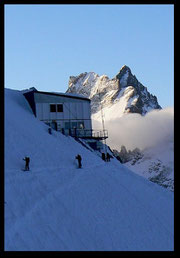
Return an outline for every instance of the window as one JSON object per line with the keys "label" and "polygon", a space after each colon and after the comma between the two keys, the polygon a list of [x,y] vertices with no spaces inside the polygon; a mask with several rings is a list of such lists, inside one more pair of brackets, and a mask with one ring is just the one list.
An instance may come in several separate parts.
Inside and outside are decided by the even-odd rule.
{"label": "window", "polygon": [[72,126],[73,130],[75,128],[77,128],[77,122],[72,122]]}
{"label": "window", "polygon": [[57,112],[63,112],[63,104],[57,104]]}
{"label": "window", "polygon": [[63,112],[63,104],[50,104],[50,112]]}
{"label": "window", "polygon": [[54,104],[50,104],[50,112],[56,112],[56,105]]}
{"label": "window", "polygon": [[70,123],[71,122],[65,122],[65,129],[70,129],[71,128]]}

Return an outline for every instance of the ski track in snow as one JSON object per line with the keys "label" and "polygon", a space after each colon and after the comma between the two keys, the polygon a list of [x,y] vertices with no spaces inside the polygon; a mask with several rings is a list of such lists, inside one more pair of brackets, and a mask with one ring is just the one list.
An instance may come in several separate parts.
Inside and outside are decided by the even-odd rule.
{"label": "ski track in snow", "polygon": [[[137,204],[142,207],[144,211],[146,214],[146,215],[149,219],[151,218],[149,214],[149,211],[146,204],[140,200],[136,194],[136,192],[133,192],[132,194],[132,188],[131,191],[124,185],[126,184],[118,183],[122,186],[121,187],[125,189],[131,197],[133,199],[134,199]],[[166,226],[163,224],[162,223],[159,218],[154,212],[153,215],[161,226],[166,230],[169,235],[171,235],[172,238],[173,236]],[[152,214],[153,210],[152,210],[151,215],[152,217]]]}
{"label": "ski track in snow", "polygon": [[[91,168],[98,169],[98,167],[102,167],[102,165],[95,165],[97,166],[92,166],[88,168],[84,169],[84,168],[79,169],[79,168],[72,169],[66,168],[49,168],[43,169],[45,168],[39,169],[34,169],[30,171],[21,173],[19,170],[13,170],[19,173],[13,176],[16,178],[11,178],[6,180],[6,185],[16,180],[16,184],[19,184],[18,181],[19,180],[21,184],[24,181],[30,182],[30,180],[34,180],[34,181],[39,179],[38,176],[40,176],[42,181],[42,176],[43,177],[47,177],[48,180],[49,177],[57,177],[61,178],[58,182],[54,180],[53,181],[54,185],[50,187],[53,189],[49,189],[41,195],[41,197],[34,202],[30,209],[28,207],[28,209],[23,216],[24,217],[29,216],[29,212],[37,208],[39,203],[47,199],[47,197],[51,195],[56,193],[57,190],[59,194],[62,194],[75,184],[79,178]],[[19,225],[17,226],[14,225],[13,232],[21,223],[22,218],[21,217],[16,221],[16,225]],[[64,179],[64,175],[67,175],[65,181]],[[52,174],[49,175],[49,171],[54,171],[50,173]],[[22,179],[22,173],[26,173],[24,174]],[[58,191],[60,187],[61,191]],[[43,184],[41,181],[41,185],[43,185]],[[42,171],[46,171],[45,173]],[[12,233],[8,233],[8,235],[10,234]],[[62,177],[62,182],[61,180]],[[46,184],[45,186],[46,189]]]}

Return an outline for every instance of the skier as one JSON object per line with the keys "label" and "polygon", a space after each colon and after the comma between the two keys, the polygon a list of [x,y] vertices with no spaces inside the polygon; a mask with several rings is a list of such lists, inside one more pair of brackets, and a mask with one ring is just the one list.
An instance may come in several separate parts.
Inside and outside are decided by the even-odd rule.
{"label": "skier", "polygon": [[105,153],[102,153],[102,160],[106,161],[105,160]]}
{"label": "skier", "polygon": [[82,159],[80,155],[79,154],[75,157],[78,161],[78,165],[80,169],[82,166],[81,161]]}
{"label": "skier", "polygon": [[30,158],[26,156],[26,157],[22,159],[25,160],[25,171],[29,171],[29,166]]}
{"label": "skier", "polygon": [[52,134],[52,131],[50,126],[48,129],[49,134]]}
{"label": "skier", "polygon": [[110,155],[107,151],[106,157],[106,161],[109,162],[110,162]]}
{"label": "skier", "polygon": [[64,128],[62,128],[61,131],[64,136],[65,133]]}
{"label": "skier", "polygon": [[123,161],[120,156],[115,157],[121,162],[119,163],[123,163]]}

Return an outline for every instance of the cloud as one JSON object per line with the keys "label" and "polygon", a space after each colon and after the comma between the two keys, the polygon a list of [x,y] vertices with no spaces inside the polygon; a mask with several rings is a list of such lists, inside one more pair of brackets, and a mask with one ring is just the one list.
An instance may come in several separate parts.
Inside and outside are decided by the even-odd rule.
{"label": "cloud", "polygon": [[[115,119],[105,121],[105,127],[108,131],[109,138],[107,140],[107,144],[113,149],[120,150],[121,145],[125,145],[127,149],[131,150],[137,147],[143,150],[145,148],[154,146],[160,143],[160,142],[168,140],[169,138],[173,139],[174,133],[173,135],[174,129],[174,107],[169,107],[161,110],[154,110],[148,113],[144,116],[137,114],[127,114],[122,117]],[[102,125],[99,121],[93,120],[93,129],[102,129]]]}

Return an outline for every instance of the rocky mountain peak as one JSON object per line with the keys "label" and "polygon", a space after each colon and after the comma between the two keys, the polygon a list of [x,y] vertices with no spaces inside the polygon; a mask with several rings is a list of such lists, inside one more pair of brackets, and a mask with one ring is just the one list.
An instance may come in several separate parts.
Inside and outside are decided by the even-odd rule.
{"label": "rocky mountain peak", "polygon": [[153,109],[161,109],[156,97],[149,93],[146,87],[142,85],[132,73],[130,68],[125,64],[120,70],[118,74],[113,79],[109,79],[107,75],[102,75],[100,76],[94,72],[88,72],[82,73],[77,76],[70,76],[69,82],[68,93],[74,93],[81,94],[91,99],[91,110],[93,114],[97,113],[100,109],[100,104],[105,108],[109,109],[115,104],[119,103],[119,108],[118,108],[121,112],[120,116],[125,113],[138,113],[144,115],[148,112]]}
{"label": "rocky mountain peak", "polygon": [[124,67],[123,65],[119,72],[116,76],[116,79],[121,79],[126,73],[127,75],[131,74],[131,70],[128,66],[124,65]]}

